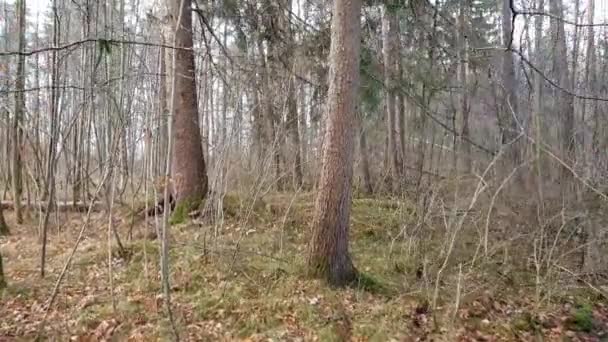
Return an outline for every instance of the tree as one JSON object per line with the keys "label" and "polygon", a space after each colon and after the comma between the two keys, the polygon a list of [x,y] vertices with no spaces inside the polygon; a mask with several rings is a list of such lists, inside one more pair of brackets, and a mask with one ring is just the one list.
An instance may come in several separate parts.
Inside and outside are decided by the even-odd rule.
{"label": "tree", "polygon": [[[173,176],[177,205],[193,205],[205,198],[208,188],[208,182],[205,162],[202,150],[202,142],[199,128],[198,115],[198,107],[194,56],[193,49],[191,0],[168,0],[175,37],[176,48],[174,52],[175,68],[172,73],[174,80],[172,111],[174,146],[172,160]],[[180,25],[175,25],[179,21]]]}
{"label": "tree", "polygon": [[[18,57],[15,99],[15,107],[12,131],[13,150],[12,151],[12,174],[13,196],[16,218],[18,224],[23,223],[23,217],[21,203],[21,199],[23,190],[22,177],[22,158],[21,151],[23,140],[23,118],[25,110],[25,56],[21,53]],[[25,19],[26,5],[25,0],[20,0],[16,2],[18,13],[18,25],[19,29],[18,44],[19,51],[23,52],[25,48]]]}
{"label": "tree", "polygon": [[0,290],[4,289],[6,286],[6,280],[5,282],[3,267],[2,256],[0,253]]}
{"label": "tree", "polygon": [[[556,77],[560,89],[558,89],[557,111],[562,125],[562,130],[560,139],[564,156],[564,160],[569,164],[573,163],[575,146],[574,141],[574,113],[573,96],[567,90],[570,84],[569,77],[567,47],[563,20],[556,19],[563,17],[563,2],[560,0],[550,0],[550,12],[552,16],[550,21],[552,46],[554,47],[553,52],[553,73]],[[561,177],[564,182],[571,178],[570,171],[565,167],[561,169]]]}
{"label": "tree", "polygon": [[[461,132],[464,143],[459,143],[465,157],[464,168],[465,172],[470,173],[472,164],[471,153],[471,145],[465,140],[469,140],[469,107],[468,84],[468,40],[467,36],[468,28],[468,11],[471,5],[468,1],[463,1],[460,6],[459,11],[459,20],[458,44],[459,66],[459,82],[462,88],[462,91],[460,107],[460,112],[462,120],[462,128]],[[455,163],[456,171],[458,164]]]}
{"label": "tree", "polygon": [[398,80],[397,74],[399,70],[398,31],[398,23],[395,6],[391,6],[387,4],[383,7],[382,24],[382,33],[385,81],[387,88],[385,94],[386,99],[385,103],[386,109],[388,166],[389,170],[388,185],[390,191],[397,190],[401,181],[401,164],[399,160],[399,152],[396,132],[397,126],[396,122],[399,114],[399,108],[397,92]]}
{"label": "tree", "polygon": [[357,272],[349,255],[348,238],[351,205],[355,125],[358,108],[360,35],[360,22],[361,0],[334,0],[329,61],[330,67],[325,140],[318,195],[313,220],[313,234],[309,245],[308,266],[312,275],[324,278],[332,285],[341,286],[356,280]]}
{"label": "tree", "polygon": [[10,230],[7,224],[3,215],[3,210],[1,204],[0,207],[0,236],[6,235],[10,234]]}
{"label": "tree", "polygon": [[[6,232],[10,231],[9,230],[3,215],[3,210],[1,205],[0,207],[0,235],[4,235],[1,233]],[[6,283],[4,275],[2,257],[1,253],[0,256],[0,290],[6,287]]]}
{"label": "tree", "polygon": [[[588,17],[587,21],[588,27],[588,32],[586,52],[585,77],[585,82],[588,92],[593,96],[597,96],[597,60],[595,40],[595,29],[593,25],[595,12],[595,0],[588,0],[587,13]],[[600,119],[599,121],[600,112],[598,106],[598,101],[591,101],[591,111],[593,118],[595,128],[592,137],[591,147],[593,157],[599,157],[598,141],[599,135]],[[585,123],[585,114],[588,103],[587,101],[583,103],[582,109],[581,122]]]}
{"label": "tree", "polygon": [[515,142],[518,135],[518,126],[516,116],[518,113],[518,104],[516,88],[516,81],[514,65],[513,54],[510,49],[513,43],[512,11],[510,5],[510,0],[503,0],[502,13],[502,28],[503,42],[507,48],[503,55],[502,66],[502,84],[505,93],[503,97],[503,101],[501,113],[499,113],[499,123],[502,135],[502,142],[503,146],[512,145],[508,147],[509,151],[510,161],[514,165],[518,165],[521,158],[519,148]]}

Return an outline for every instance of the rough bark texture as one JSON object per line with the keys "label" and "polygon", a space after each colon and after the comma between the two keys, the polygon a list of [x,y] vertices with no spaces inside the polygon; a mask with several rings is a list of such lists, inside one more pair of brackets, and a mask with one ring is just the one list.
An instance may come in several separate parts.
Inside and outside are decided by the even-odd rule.
{"label": "rough bark texture", "polygon": [[311,274],[325,278],[330,284],[339,286],[348,284],[356,279],[357,272],[350,258],[348,244],[349,221],[351,207],[355,125],[358,108],[360,33],[360,20],[361,0],[334,0],[331,36],[329,86],[327,109],[327,123],[323,155],[323,163],[313,223],[313,234],[309,249],[308,264]]}
{"label": "rough bark texture", "polygon": [[[192,49],[193,45],[192,34],[192,14],[190,0],[184,0],[184,6],[180,8],[182,0],[171,0],[171,10],[174,28],[176,27],[175,38],[176,46],[183,49],[176,49],[174,77],[176,78],[172,109],[174,146],[172,157],[174,188],[178,205],[201,201],[205,196],[208,189],[208,182],[205,162],[202,150],[202,142],[200,134],[198,119],[198,107],[195,77],[195,63]],[[177,28],[175,24],[181,14],[181,25]]]}

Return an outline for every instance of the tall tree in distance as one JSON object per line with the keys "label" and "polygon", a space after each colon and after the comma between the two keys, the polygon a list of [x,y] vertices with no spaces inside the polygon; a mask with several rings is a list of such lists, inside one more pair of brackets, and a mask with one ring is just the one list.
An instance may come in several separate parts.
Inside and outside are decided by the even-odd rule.
{"label": "tall tree in distance", "polygon": [[175,43],[176,47],[174,51],[175,69],[170,73],[174,76],[173,86],[172,111],[174,145],[172,151],[172,169],[177,204],[194,205],[205,198],[208,188],[208,181],[205,162],[202,150],[202,141],[199,128],[198,115],[198,107],[195,68],[195,62],[193,50],[193,41],[191,0],[168,0],[171,18],[171,24],[175,30]]}
{"label": "tall tree in distance", "polygon": [[331,41],[329,59],[330,65],[326,128],[322,167],[320,176],[319,189],[312,225],[313,233],[309,247],[308,266],[312,275],[324,278],[332,285],[343,286],[355,280],[358,275],[349,254],[348,239],[351,204],[356,114],[358,110],[359,75],[361,34],[360,23],[361,0],[334,0],[331,28]]}
{"label": "tall tree in distance", "polygon": [[[564,21],[556,18],[563,18],[564,13],[564,9],[562,0],[550,0],[550,12],[552,16],[550,21],[551,31],[551,43],[553,47],[553,72],[561,89],[557,89],[557,111],[559,116],[558,120],[562,122],[562,129],[560,139],[565,160],[570,166],[574,161],[575,154],[574,135],[574,97],[566,90],[570,86],[568,64],[568,51],[565,34]],[[564,183],[571,178],[570,171],[566,167],[562,168],[560,177]],[[563,190],[568,191],[564,186]]]}
{"label": "tall tree in distance", "polygon": [[[588,0],[587,12],[588,36],[586,51],[585,82],[589,93],[593,96],[597,96],[597,83],[598,79],[597,74],[597,60],[595,40],[596,38],[595,29],[593,25],[595,13],[595,0]],[[598,106],[598,101],[591,101],[591,113],[593,116],[593,120],[595,129],[593,131],[591,145],[592,156],[597,160],[599,160],[599,153],[598,142],[600,122],[600,112]],[[581,121],[585,123],[585,113],[588,103],[584,101],[582,109]]]}
{"label": "tall tree in distance", "polygon": [[389,191],[398,190],[402,178],[400,170],[402,165],[399,160],[397,144],[397,118],[399,114],[399,108],[397,92],[398,80],[397,74],[399,70],[398,64],[400,58],[398,49],[399,45],[398,22],[396,12],[396,7],[393,3],[388,3],[383,6],[382,25],[383,57],[384,63],[384,72],[387,89],[385,93],[385,97],[387,132],[387,144],[388,164],[389,174],[387,178],[388,182]]}
{"label": "tall tree in distance", "polygon": [[[21,152],[23,136],[23,118],[25,111],[25,55],[21,54],[18,57],[15,99],[15,106],[12,133],[12,140],[13,144],[12,155],[12,180],[14,205],[17,223],[22,225],[23,221],[23,216],[21,203],[21,199],[23,190],[22,177],[22,157]],[[16,3],[18,14],[18,27],[19,31],[18,40],[18,48],[19,52],[25,51],[25,40],[26,4],[25,0],[18,0]]]}
{"label": "tall tree in distance", "polygon": [[503,56],[502,65],[502,85],[505,93],[503,97],[503,102],[501,112],[498,116],[502,137],[502,146],[510,145],[507,148],[509,152],[510,161],[515,166],[519,165],[521,158],[521,153],[518,145],[515,141],[518,135],[518,126],[516,116],[518,113],[518,103],[516,89],[516,81],[513,54],[511,50],[514,38],[513,35],[512,18],[513,14],[510,5],[510,0],[503,0],[502,13],[502,29],[503,43],[506,48]]}

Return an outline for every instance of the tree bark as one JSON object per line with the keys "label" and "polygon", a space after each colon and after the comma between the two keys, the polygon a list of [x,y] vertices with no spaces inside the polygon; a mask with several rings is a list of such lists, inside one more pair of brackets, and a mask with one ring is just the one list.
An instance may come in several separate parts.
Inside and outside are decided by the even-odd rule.
{"label": "tree bark", "polygon": [[[172,175],[173,183],[177,204],[192,205],[196,204],[205,198],[208,188],[208,181],[205,162],[202,149],[198,118],[198,105],[196,87],[196,80],[192,33],[192,13],[190,0],[169,0],[175,32],[175,43],[178,49],[174,50],[175,56],[175,68],[173,72],[174,82],[172,113],[174,146],[172,160],[173,170]],[[176,27],[177,20],[180,20],[180,25]]]}
{"label": "tree bark", "polygon": [[[552,15],[551,23],[552,45],[554,46],[553,63],[553,71],[557,78],[558,84],[561,89],[557,90],[558,102],[557,111],[562,121],[562,130],[560,139],[562,146],[563,159],[567,164],[572,165],[574,161],[575,153],[574,130],[574,110],[573,103],[574,99],[572,95],[567,92],[570,85],[567,56],[567,49],[564,25],[563,21],[555,18],[562,18],[564,13],[562,0],[550,0],[550,12]],[[566,168],[562,166],[561,173],[562,185],[569,181],[571,177],[570,171]],[[564,187],[564,191],[569,191]]]}
{"label": "tree bark", "polygon": [[399,162],[396,131],[397,127],[396,120],[398,113],[397,93],[398,53],[398,21],[393,9],[386,4],[383,9],[382,24],[383,55],[384,59],[384,71],[386,87],[385,97],[387,133],[387,152],[389,160],[387,166],[390,169],[388,173],[388,183],[389,191],[394,191],[400,189],[401,177],[401,166]]}
{"label": "tree bark", "polygon": [[518,103],[516,87],[517,87],[515,74],[513,53],[509,50],[513,43],[512,12],[510,6],[510,0],[503,0],[502,13],[502,30],[503,42],[507,48],[503,55],[502,66],[502,80],[504,91],[501,113],[499,115],[499,123],[502,135],[502,142],[503,147],[508,148],[509,161],[513,167],[517,166],[521,161],[521,152],[519,146],[515,141],[518,135],[518,127],[517,120],[515,116],[518,115]]}
{"label": "tree bark", "polygon": [[2,205],[0,205],[0,236],[10,235],[10,230],[5,220],[3,212],[4,209]]}
{"label": "tree bark", "polygon": [[460,6],[459,21],[459,55],[460,59],[459,66],[459,79],[462,90],[460,108],[462,122],[461,137],[459,145],[464,157],[463,171],[470,174],[473,160],[471,154],[471,146],[468,142],[469,140],[469,105],[468,82],[468,70],[469,66],[468,57],[468,40],[467,36],[468,20],[468,13],[470,5],[469,1],[463,1]]}
{"label": "tree bark", "polygon": [[0,253],[0,290],[3,290],[7,286],[4,274],[3,263],[2,259],[2,255]]}
{"label": "tree bark", "polygon": [[356,279],[357,273],[349,254],[348,240],[350,212],[351,208],[355,125],[358,108],[360,35],[360,22],[361,0],[334,0],[331,30],[329,85],[327,109],[327,123],[323,153],[323,162],[320,179],[319,190],[313,220],[313,235],[309,245],[308,266],[312,275],[322,277],[332,285],[341,286],[350,283]]}
{"label": "tree bark", "polygon": [[365,194],[369,195],[373,194],[373,188],[369,163],[367,142],[367,138],[365,130],[362,122],[360,122],[359,143],[359,152],[361,156],[361,169],[360,171],[362,175],[363,187]]}
{"label": "tree bark", "polygon": [[[593,25],[595,13],[595,0],[588,0],[587,12],[587,24],[589,24],[586,51],[585,80],[588,93],[592,96],[597,96],[597,60],[595,40],[595,29]],[[592,134],[591,145],[591,155],[595,160],[599,160],[599,118],[600,112],[598,106],[598,101],[593,101],[592,99],[590,106],[595,128]],[[585,124],[585,117],[588,101],[584,101],[582,108],[581,121]]]}
{"label": "tree bark", "polygon": [[[20,206],[23,188],[22,179],[22,156],[23,132],[23,118],[25,110],[25,56],[20,54],[18,57],[17,71],[15,101],[15,111],[13,123],[12,138],[13,145],[12,156],[12,173],[13,199],[16,203],[15,210],[17,224],[23,224],[23,214]],[[26,19],[25,15],[26,9],[26,4],[25,0],[18,0],[16,3],[19,14],[18,15],[19,36],[18,41],[18,50],[22,53],[25,49],[25,25]]]}

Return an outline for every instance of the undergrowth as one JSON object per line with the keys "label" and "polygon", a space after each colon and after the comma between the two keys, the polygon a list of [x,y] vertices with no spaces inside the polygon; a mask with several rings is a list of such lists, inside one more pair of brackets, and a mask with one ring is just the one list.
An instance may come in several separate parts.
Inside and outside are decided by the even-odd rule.
{"label": "undergrowth", "polygon": [[[351,253],[359,274],[358,281],[349,288],[335,289],[305,276],[305,256],[314,202],[311,194],[270,195],[252,202],[232,194],[224,198],[222,226],[190,222],[187,213],[172,214],[181,223],[170,228],[170,261],[171,268],[172,308],[183,340],[315,340],[327,341],[366,340],[375,341],[419,339],[456,340],[462,335],[478,339],[525,340],[537,335],[552,336],[565,315],[570,326],[564,329],[592,337],[602,333],[595,321],[608,314],[599,297],[581,304],[580,298],[592,298],[584,288],[576,294],[565,287],[541,302],[535,302],[535,272],[525,261],[530,252],[519,248],[526,245],[516,240],[497,248],[485,259],[478,255],[479,233],[483,216],[481,212],[472,213],[457,237],[455,249],[448,256],[447,248],[452,231],[445,223],[449,218],[433,215],[424,216],[424,210],[407,200],[362,198],[354,199],[351,223]],[[166,317],[164,298],[160,294],[159,241],[139,239],[126,242],[129,258],[112,254],[114,306],[109,285],[107,240],[104,229],[91,228],[74,260],[46,326],[45,337],[65,340],[73,337],[110,336],[117,340],[165,340],[171,337],[171,327]],[[39,303],[45,302],[55,278],[36,281],[37,255],[35,237],[24,234],[2,244],[10,287],[2,294],[0,336],[33,337],[43,311]],[[51,273],[60,270],[74,240],[76,226],[51,237],[50,246],[64,246],[51,251],[50,264]],[[136,229],[146,229],[140,221]],[[438,297],[433,308],[435,289]]]}

